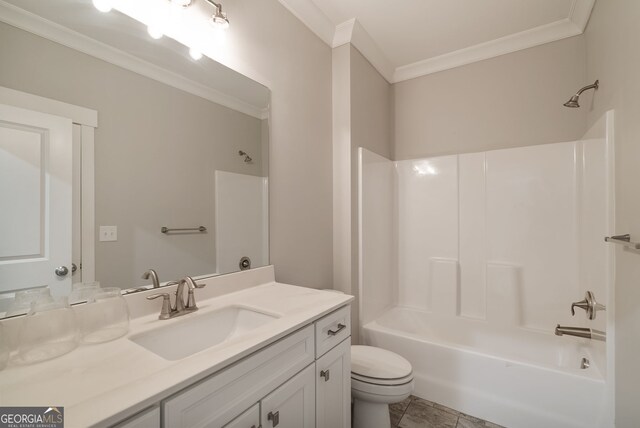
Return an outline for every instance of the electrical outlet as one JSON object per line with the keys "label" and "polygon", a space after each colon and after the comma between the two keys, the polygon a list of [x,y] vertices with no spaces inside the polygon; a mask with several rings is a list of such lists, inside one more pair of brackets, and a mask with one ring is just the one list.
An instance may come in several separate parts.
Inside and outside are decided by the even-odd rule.
{"label": "electrical outlet", "polygon": [[117,241],[117,226],[100,226],[99,231],[99,240],[102,242]]}

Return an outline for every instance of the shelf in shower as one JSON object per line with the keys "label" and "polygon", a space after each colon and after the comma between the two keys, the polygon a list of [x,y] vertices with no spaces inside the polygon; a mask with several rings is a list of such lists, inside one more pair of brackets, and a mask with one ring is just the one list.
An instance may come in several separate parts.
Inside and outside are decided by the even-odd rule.
{"label": "shelf in shower", "polygon": [[622,245],[627,248],[631,248],[636,250],[640,250],[640,243],[635,242],[631,242],[630,234],[623,234],[625,235],[620,235],[608,237],[605,237],[605,241]]}

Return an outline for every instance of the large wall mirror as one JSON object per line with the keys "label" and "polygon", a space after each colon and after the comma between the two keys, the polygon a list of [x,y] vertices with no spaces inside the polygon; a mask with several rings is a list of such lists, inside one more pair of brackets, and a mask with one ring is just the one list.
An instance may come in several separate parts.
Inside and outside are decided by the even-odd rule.
{"label": "large wall mirror", "polygon": [[[268,265],[268,205],[269,89],[206,57],[194,61],[186,47],[168,37],[151,40],[144,25],[121,12],[99,13],[88,0],[11,0],[0,6],[0,181],[0,236],[0,315],[20,290],[47,287],[54,296],[72,292],[74,284],[98,282],[103,286],[127,289],[151,285],[152,279],[141,278],[148,269],[155,269],[161,283],[189,276],[198,277],[221,274]],[[56,166],[55,160],[69,156],[66,166]],[[90,118],[64,117],[65,107],[74,114]],[[58,267],[69,268],[69,273],[61,276]],[[45,112],[52,105],[56,114]],[[55,122],[57,115],[68,121]]]}

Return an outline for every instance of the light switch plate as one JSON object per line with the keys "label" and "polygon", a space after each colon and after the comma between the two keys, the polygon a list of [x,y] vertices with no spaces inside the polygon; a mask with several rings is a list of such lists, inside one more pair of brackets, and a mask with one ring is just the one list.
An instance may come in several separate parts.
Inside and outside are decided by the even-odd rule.
{"label": "light switch plate", "polygon": [[99,231],[99,241],[103,242],[116,241],[117,241],[117,226],[100,226]]}

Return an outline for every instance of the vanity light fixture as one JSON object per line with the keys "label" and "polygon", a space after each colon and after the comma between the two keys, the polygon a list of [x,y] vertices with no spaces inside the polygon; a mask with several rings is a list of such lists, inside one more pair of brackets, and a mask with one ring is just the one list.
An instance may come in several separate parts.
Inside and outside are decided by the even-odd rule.
{"label": "vanity light fixture", "polygon": [[193,0],[169,0],[171,3],[177,5],[177,6],[186,7],[190,6],[192,4]]}
{"label": "vanity light fixture", "polygon": [[205,0],[209,3],[215,7],[215,11],[210,20],[210,21],[215,27],[223,29],[227,29],[229,26],[229,21],[226,14],[222,11],[222,7],[221,3],[216,3],[212,0]]}
{"label": "vanity light fixture", "polygon": [[158,26],[154,25],[149,25],[147,28],[148,34],[154,39],[159,39],[163,37],[163,32]]}
{"label": "vanity light fixture", "polygon": [[112,1],[110,0],[93,0],[92,2],[95,8],[101,12],[106,13],[111,11],[112,9]]}
{"label": "vanity light fixture", "polygon": [[196,60],[196,61],[202,58],[203,54],[198,50],[192,47],[189,50],[189,55],[190,55],[192,59]]}

